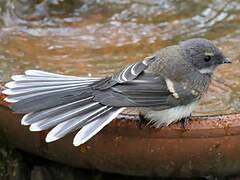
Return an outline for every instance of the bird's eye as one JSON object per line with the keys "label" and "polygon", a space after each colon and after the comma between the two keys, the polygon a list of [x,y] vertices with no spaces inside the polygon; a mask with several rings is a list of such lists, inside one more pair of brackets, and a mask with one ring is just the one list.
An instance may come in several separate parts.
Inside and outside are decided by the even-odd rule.
{"label": "bird's eye", "polygon": [[208,55],[204,57],[204,61],[208,62],[209,61],[211,60],[211,56]]}

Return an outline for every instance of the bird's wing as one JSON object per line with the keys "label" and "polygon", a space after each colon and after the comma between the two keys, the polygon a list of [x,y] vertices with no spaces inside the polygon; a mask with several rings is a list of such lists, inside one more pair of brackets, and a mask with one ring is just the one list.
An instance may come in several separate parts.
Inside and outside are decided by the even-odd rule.
{"label": "bird's wing", "polygon": [[[191,93],[193,83],[188,81],[195,81],[191,76],[189,77],[186,75],[191,74],[188,65],[184,64],[182,60],[173,55],[169,54],[167,60],[165,54],[161,53],[162,51],[153,56],[145,58],[145,59],[129,66],[113,76],[102,80],[96,83],[93,89],[94,101],[100,102],[102,104],[110,106],[119,107],[139,107],[158,106],[159,110],[174,107],[180,104],[187,104],[194,99],[198,97]],[[166,62],[171,61],[180,66],[177,67],[171,66]],[[176,54],[176,48],[172,48],[174,53]],[[186,78],[188,82],[184,82]],[[185,72],[187,73],[182,73],[181,71]],[[190,98],[191,95],[194,98]],[[153,72],[157,71],[157,73]]]}
{"label": "bird's wing", "polygon": [[177,106],[180,104],[182,105],[191,103],[193,99],[194,100],[199,99],[199,95],[197,91],[193,91],[193,88],[190,82],[188,86],[181,81],[175,81],[169,79],[163,75],[157,74],[157,75],[147,71],[147,72],[143,71],[142,73],[138,75],[135,79],[123,82],[124,83],[118,83],[106,89],[97,89],[93,91],[94,101],[100,102],[102,104],[115,107],[148,107],[157,106],[157,110],[162,110]]}
{"label": "bird's wing", "polygon": [[150,73],[144,73],[143,71],[143,73],[133,80],[125,82],[121,84],[117,84],[107,89],[103,90],[95,90],[93,96],[94,94],[94,101],[100,102],[102,104],[110,106],[119,107],[132,107],[155,106],[168,106],[168,97],[173,94],[169,91],[169,90],[163,78],[159,77],[156,76]]}
{"label": "bird's wing", "polygon": [[162,105],[166,103],[166,99],[171,93],[168,89],[164,80],[164,78],[155,75],[151,73],[147,73],[144,71],[148,68],[150,64],[156,60],[156,56],[146,57],[143,61],[140,61],[127,67],[111,77],[103,79],[95,84],[93,93],[94,97],[94,101],[96,101],[109,106],[120,107],[143,106],[143,104],[146,106],[158,105]]}
{"label": "bird's wing", "polygon": [[116,74],[110,77],[109,77],[97,82],[94,87],[95,89],[100,90],[105,90],[112,87],[117,84],[123,84],[127,82],[129,82],[137,78],[144,70],[148,68],[148,66],[157,58],[154,56],[151,56],[144,58],[144,60],[130,65],[125,68]]}

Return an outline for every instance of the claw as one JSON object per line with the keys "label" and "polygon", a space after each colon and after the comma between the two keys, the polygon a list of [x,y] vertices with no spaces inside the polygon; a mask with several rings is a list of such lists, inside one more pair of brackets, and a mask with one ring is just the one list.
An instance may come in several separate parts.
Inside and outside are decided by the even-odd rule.
{"label": "claw", "polygon": [[190,119],[191,119],[191,115],[189,116],[181,119],[181,120],[183,128],[186,132],[187,129],[187,125]]}
{"label": "claw", "polygon": [[138,125],[139,129],[142,129],[142,126],[145,122],[146,121],[143,115],[141,114],[139,114],[139,120]]}

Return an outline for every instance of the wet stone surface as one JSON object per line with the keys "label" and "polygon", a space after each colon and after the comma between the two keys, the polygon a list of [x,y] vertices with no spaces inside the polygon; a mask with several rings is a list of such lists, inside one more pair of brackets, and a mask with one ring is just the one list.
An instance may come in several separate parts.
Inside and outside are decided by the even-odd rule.
{"label": "wet stone surface", "polygon": [[12,149],[1,144],[0,149],[0,179],[3,180],[56,180],[54,179],[63,180],[77,180],[81,179],[96,180],[126,180],[130,179],[135,180],[176,180],[174,179],[183,180],[203,180],[207,179],[212,180],[239,180],[240,178],[238,176],[220,177],[208,176],[204,178],[173,178],[175,177],[170,178],[144,177],[124,176],[117,174],[103,173],[96,170],[89,170],[76,168],[57,163],[47,160],[38,157],[31,154],[28,154],[19,150],[12,150]]}

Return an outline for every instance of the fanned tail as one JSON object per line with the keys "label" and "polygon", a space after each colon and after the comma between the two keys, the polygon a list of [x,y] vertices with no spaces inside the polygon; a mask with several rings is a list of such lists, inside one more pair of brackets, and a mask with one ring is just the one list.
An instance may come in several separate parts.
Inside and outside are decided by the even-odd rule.
{"label": "fanned tail", "polygon": [[36,70],[27,70],[24,75],[20,75],[12,76],[13,82],[10,82],[5,85],[8,89],[4,90],[3,93],[9,96],[4,100],[13,103],[11,107],[14,112],[19,113],[26,113],[20,122],[24,125],[30,125],[30,131],[39,131],[51,128],[53,128],[48,134],[46,138],[46,142],[51,142],[61,138],[66,135],[76,130],[81,129],[74,138],[73,144],[77,146],[81,145],[93,136],[116,117],[125,108],[120,108],[103,105],[93,100],[92,90],[91,85],[96,82],[103,79],[101,78],[86,78],[71,76],[60,75]]}

